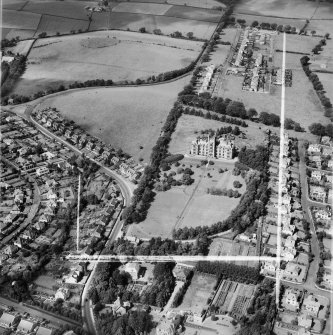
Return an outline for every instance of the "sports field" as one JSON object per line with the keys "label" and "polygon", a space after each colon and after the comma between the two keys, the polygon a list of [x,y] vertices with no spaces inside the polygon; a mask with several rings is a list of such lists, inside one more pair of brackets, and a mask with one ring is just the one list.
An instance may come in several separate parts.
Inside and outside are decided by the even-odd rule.
{"label": "sports field", "polygon": [[[186,77],[182,79],[168,84],[164,84],[153,86],[128,88],[128,87],[87,89],[74,91],[69,91],[58,94],[54,96],[45,97],[39,108],[44,108],[48,106],[55,107],[68,118],[73,120],[82,127],[89,133],[102,139],[105,143],[110,144],[116,148],[120,148],[132,155],[136,159],[143,158],[148,163],[152,148],[156,142],[166,118],[177,97],[178,92],[185,86],[189,79]],[[144,149],[139,149],[141,145]]]}
{"label": "sports field", "polygon": [[207,275],[203,274],[195,273],[191,281],[191,283],[186,292],[184,296],[182,304],[177,309],[185,311],[190,311],[194,314],[200,314],[203,309],[207,306],[207,301],[213,292],[217,281],[215,276]]}
{"label": "sports field", "polygon": [[202,42],[174,39],[164,36],[151,35],[128,32],[112,31],[114,32],[97,32],[75,35],[40,39],[34,45],[28,57],[27,68],[16,87],[15,92],[25,95],[30,95],[38,91],[42,83],[45,89],[58,86],[62,82],[67,83],[78,81],[84,81],[92,79],[110,79],[114,81],[144,79],[150,76],[185,67],[195,60],[201,50]]}
{"label": "sports field", "polygon": [[[144,238],[157,237],[159,236],[163,238],[172,237],[172,230],[178,228],[203,226],[204,225],[211,225],[219,221],[226,219],[239,202],[241,198],[231,198],[224,196],[216,196],[207,193],[207,189],[213,187],[221,189],[226,188],[236,190],[233,186],[233,181],[238,180],[243,186],[238,190],[240,194],[244,193],[246,188],[245,181],[239,176],[236,177],[231,174],[234,165],[234,161],[215,161],[213,165],[196,167],[200,163],[200,159],[190,158],[186,158],[180,162],[183,168],[191,168],[195,174],[191,175],[195,182],[189,186],[176,186],[165,192],[158,192],[152,205],[148,212],[148,216],[143,223],[129,225],[127,233],[130,236],[135,236]],[[223,173],[219,173],[219,168],[229,170]],[[176,167],[172,169],[176,172]]]}

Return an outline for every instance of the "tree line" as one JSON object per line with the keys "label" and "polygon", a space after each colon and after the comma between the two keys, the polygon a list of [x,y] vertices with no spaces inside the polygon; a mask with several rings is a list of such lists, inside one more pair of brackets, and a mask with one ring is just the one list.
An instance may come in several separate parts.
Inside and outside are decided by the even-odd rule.
{"label": "tree line", "polygon": [[14,60],[6,66],[5,66],[1,68],[5,71],[1,76],[1,84],[2,82],[1,91],[1,97],[3,97],[10,93],[17,81],[24,72],[26,68],[26,57],[22,55],[17,55],[19,56],[15,56]]}
{"label": "tree line", "polygon": [[211,274],[216,276],[219,282],[226,279],[243,283],[247,283],[256,284],[261,280],[259,264],[257,267],[251,267],[224,262],[215,262],[199,261],[196,266],[196,271]]}
{"label": "tree line", "polygon": [[275,282],[269,279],[265,279],[257,288],[248,308],[247,312],[248,316],[243,315],[240,321],[241,328],[238,333],[239,335],[258,334],[268,335],[272,334],[272,331],[277,312],[274,289]]}

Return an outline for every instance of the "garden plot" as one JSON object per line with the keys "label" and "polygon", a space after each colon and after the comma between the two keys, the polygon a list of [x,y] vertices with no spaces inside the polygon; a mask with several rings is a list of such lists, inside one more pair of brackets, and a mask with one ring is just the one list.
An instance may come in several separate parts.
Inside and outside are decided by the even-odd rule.
{"label": "garden plot", "polygon": [[125,87],[95,88],[73,91],[69,91],[58,94],[52,97],[45,97],[40,108],[45,108],[49,106],[56,107],[66,117],[71,119],[86,130],[90,134],[97,137],[116,148],[121,148],[126,152],[132,155],[136,159],[142,158],[148,163],[152,149],[158,138],[167,116],[175,101],[178,93],[189,82],[187,77],[171,83],[144,87]]}
{"label": "garden plot", "polygon": [[[173,229],[188,227],[196,227],[206,225],[210,225],[228,218],[232,210],[236,207],[241,198],[230,198],[226,196],[220,196],[208,194],[207,189],[215,188],[224,189],[222,188],[237,190],[233,186],[233,181],[238,180],[243,186],[238,190],[240,194],[244,193],[246,188],[245,181],[239,176],[233,176],[231,172],[234,165],[234,161],[215,161],[214,165],[205,166],[200,164],[200,159],[186,158],[180,162],[182,168],[191,168],[194,173],[191,177],[195,180],[191,186],[173,186],[170,190],[162,192],[158,192],[152,205],[144,222],[130,225],[128,229],[128,235],[146,238],[154,237],[171,238]],[[219,169],[229,170],[223,173],[219,172]],[[171,170],[177,172],[177,168],[173,166]],[[175,179],[180,179],[179,175],[175,175]]]}
{"label": "garden plot", "polygon": [[185,67],[195,60],[201,50],[202,42],[182,40],[161,36],[114,31],[115,32],[95,32],[84,34],[41,39],[36,42],[30,53],[27,63],[27,68],[16,87],[16,91],[28,96],[38,91],[41,86],[43,90],[56,87],[60,84],[93,79],[111,79],[115,81],[145,79],[150,76]]}

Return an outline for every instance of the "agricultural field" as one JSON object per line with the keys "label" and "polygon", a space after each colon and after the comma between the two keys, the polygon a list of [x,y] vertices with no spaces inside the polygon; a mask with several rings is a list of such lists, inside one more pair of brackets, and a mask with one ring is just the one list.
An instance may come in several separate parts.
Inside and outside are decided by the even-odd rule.
{"label": "agricultural field", "polygon": [[157,75],[161,73],[182,68],[190,64],[198,55],[202,47],[202,42],[174,39],[164,36],[151,35],[128,32],[112,31],[114,32],[98,32],[40,39],[34,45],[29,55],[27,63],[27,69],[19,81],[15,91],[25,95],[31,95],[44,86],[43,90],[53,87],[57,87],[62,83],[67,83],[92,79],[111,79],[115,81],[144,79],[152,75]]}
{"label": "agricultural field", "polygon": [[184,6],[173,6],[164,14],[167,16],[172,16],[181,18],[188,19],[203,21],[214,22],[218,23],[221,17],[221,11],[211,10],[207,9],[195,8]]}
{"label": "agricultural field", "polygon": [[181,305],[177,309],[185,311],[190,311],[194,314],[200,315],[201,311],[206,307],[208,298],[212,295],[217,281],[215,276],[208,275],[203,274],[195,273],[191,281],[191,283],[186,292]]}
{"label": "agricultural field", "polygon": [[9,29],[32,30],[36,30],[41,18],[41,15],[39,14],[20,12],[12,10],[8,10],[4,9],[2,11],[2,22],[1,27],[4,28]]}
{"label": "agricultural field", "polygon": [[[178,92],[188,83],[188,77],[182,79],[171,83],[147,87],[131,87],[95,88],[73,91],[62,92],[53,96],[45,97],[39,108],[45,108],[48,106],[56,107],[66,117],[74,121],[89,133],[101,139],[106,143],[111,145],[116,148],[120,148],[132,155],[136,159],[143,158],[148,163],[152,148],[156,142],[166,118],[176,99]],[[144,149],[139,149],[141,145]]]}
{"label": "agricultural field", "polygon": [[[234,12],[237,13],[257,15],[268,16],[284,17],[293,18],[310,18],[316,11],[317,6],[318,6],[317,2],[313,1],[295,0],[291,1],[287,0],[265,0],[264,2],[260,0],[241,0],[235,7]],[[332,7],[328,4],[321,2],[317,11],[324,12],[328,10]]]}
{"label": "agricultural field", "polygon": [[[245,181],[239,176],[233,176],[231,172],[234,166],[234,161],[214,161],[214,165],[201,166],[200,159],[194,158],[186,158],[180,162],[183,168],[191,168],[194,173],[191,177],[195,180],[191,186],[174,186],[170,190],[163,192],[158,192],[145,221],[138,224],[133,224],[128,227],[127,235],[145,238],[161,236],[163,238],[172,237],[172,230],[177,228],[194,227],[213,224],[219,221],[226,219],[239,202],[241,198],[231,198],[224,196],[219,196],[208,194],[207,189],[212,187],[220,189],[227,188],[236,190],[233,186],[233,181],[238,180],[243,186],[238,190],[240,194],[244,193],[246,188]],[[221,174],[218,170],[221,168],[229,170]],[[176,172],[177,168],[172,166],[172,171]],[[172,207],[172,212],[169,211]]]}

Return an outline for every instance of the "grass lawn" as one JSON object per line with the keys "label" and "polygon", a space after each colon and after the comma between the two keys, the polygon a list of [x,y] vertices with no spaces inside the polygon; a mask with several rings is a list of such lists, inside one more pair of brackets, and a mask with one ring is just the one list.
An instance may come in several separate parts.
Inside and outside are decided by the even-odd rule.
{"label": "grass lawn", "polygon": [[[119,147],[133,156],[135,159],[144,158],[145,162],[148,162],[152,149],[156,142],[166,118],[176,98],[178,93],[188,82],[188,77],[171,83],[147,87],[127,88],[129,87],[88,89],[73,91],[69,91],[53,96],[44,98],[40,108],[49,106],[53,106],[59,109],[63,115],[73,120],[93,135],[98,137],[117,148]],[[138,148],[143,145],[143,149]]]}
{"label": "grass lawn", "polygon": [[36,42],[29,55],[27,68],[16,87],[16,92],[21,94],[30,95],[36,92],[44,85],[44,90],[50,87],[58,86],[62,82],[84,81],[91,79],[110,79],[114,81],[125,80],[135,80],[175,69],[183,68],[192,62],[200,52],[202,43],[193,41],[185,41],[162,36],[115,31],[109,32],[104,31],[75,35],[41,39]]}
{"label": "grass lawn", "polygon": [[[176,129],[172,136],[172,140],[169,149],[171,153],[183,153],[181,154],[189,153],[191,142],[199,135],[201,130],[206,130],[211,129],[215,130],[222,127],[230,126],[230,124],[220,122],[213,120],[208,120],[203,118],[190,115],[182,115],[178,122]],[[234,144],[238,147],[246,146],[249,147],[255,147],[255,146],[263,143],[265,136],[264,131],[259,129],[259,124],[251,123],[254,124],[246,128],[240,127],[241,131],[245,134],[246,138],[245,139],[237,137]]]}
{"label": "grass lawn", "polygon": [[195,273],[192,279],[191,283],[186,292],[181,305],[177,309],[185,311],[190,311],[194,314],[200,314],[203,309],[207,306],[207,300],[210,296],[214,289],[217,279],[213,276],[206,275]]}
{"label": "grass lawn", "polygon": [[53,290],[53,286],[57,285],[59,286],[55,280],[51,276],[45,275],[39,275],[34,281],[35,284],[42,287],[47,289],[49,290]]}
{"label": "grass lawn", "polygon": [[[251,14],[255,15],[270,16],[282,17],[293,18],[309,18],[316,12],[317,3],[313,1],[293,0],[294,1],[284,0],[265,0],[264,2],[260,0],[241,0],[235,7],[234,12],[237,13]],[[326,4],[321,4],[320,8],[321,7],[327,8]]]}
{"label": "grass lawn", "polygon": [[[236,207],[239,202],[240,198],[231,198],[223,196],[216,196],[207,193],[207,189],[211,187],[233,189],[233,180],[241,181],[242,187],[238,190],[240,194],[244,193],[246,188],[245,181],[239,176],[232,176],[231,172],[234,166],[234,162],[223,161],[217,162],[213,165],[196,167],[200,163],[200,159],[192,158],[186,158],[180,162],[184,164],[183,168],[190,167],[194,172],[192,177],[195,181],[191,186],[176,186],[165,192],[158,192],[152,205],[148,212],[147,219],[143,222],[129,226],[128,231],[128,235],[142,237],[144,238],[161,236],[162,238],[171,237],[173,228],[194,227],[212,224],[225,219],[230,215],[232,209]],[[228,169],[229,171],[222,173],[217,172],[219,168]],[[178,169],[173,166],[172,171]],[[209,173],[212,177],[207,177]]]}

